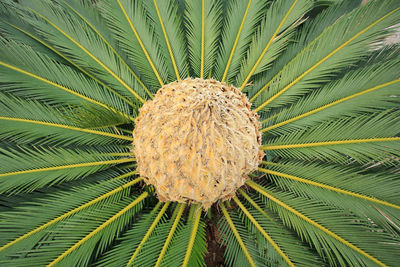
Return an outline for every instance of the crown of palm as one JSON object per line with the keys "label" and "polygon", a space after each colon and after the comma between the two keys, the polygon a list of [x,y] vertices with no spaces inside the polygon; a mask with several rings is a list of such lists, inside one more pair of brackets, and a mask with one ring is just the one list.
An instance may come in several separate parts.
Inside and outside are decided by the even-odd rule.
{"label": "crown of palm", "polygon": [[[218,226],[217,241],[223,249],[226,266],[313,265],[396,265],[399,257],[400,201],[398,158],[400,150],[398,96],[400,63],[398,45],[377,49],[374,44],[391,33],[389,27],[400,22],[400,2],[396,0],[370,1],[367,5],[359,6],[360,1],[260,0],[113,1],[48,0],[16,2],[5,0],[0,3],[0,167],[1,218],[0,223],[0,264],[6,266],[126,266],[203,266],[207,249],[206,228],[213,224]],[[220,202],[205,213],[195,204],[159,202],[152,186],[146,186],[136,172],[136,161],[131,152],[134,123],[140,108],[162,85],[188,77],[213,78],[234,85],[247,95],[262,124],[262,148],[266,155],[262,164],[230,202]]]}

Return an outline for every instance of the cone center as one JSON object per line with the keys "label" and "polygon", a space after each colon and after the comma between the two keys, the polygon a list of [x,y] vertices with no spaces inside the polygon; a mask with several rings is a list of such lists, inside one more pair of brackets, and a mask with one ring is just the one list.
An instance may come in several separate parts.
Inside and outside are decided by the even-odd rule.
{"label": "cone center", "polygon": [[160,201],[171,201],[200,203],[206,209],[219,200],[225,200],[234,196],[237,189],[243,185],[248,178],[247,174],[257,169],[264,152],[259,150],[261,139],[259,131],[260,125],[257,114],[250,110],[250,104],[247,98],[235,87],[210,79],[206,80],[198,78],[194,79],[189,78],[184,80],[173,82],[164,86],[158,91],[153,100],[147,101],[140,110],[140,114],[137,118],[134,133],[134,151],[138,166],[138,171],[148,184],[154,185]]}

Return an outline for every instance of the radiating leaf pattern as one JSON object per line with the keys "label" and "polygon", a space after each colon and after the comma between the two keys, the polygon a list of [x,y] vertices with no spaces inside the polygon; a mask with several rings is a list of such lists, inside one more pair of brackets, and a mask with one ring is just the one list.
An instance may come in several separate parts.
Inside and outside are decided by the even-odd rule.
{"label": "radiating leaf pattern", "polygon": [[[23,1],[2,0],[0,7],[0,266],[204,266],[210,260],[209,229],[215,228],[218,245],[223,248],[225,266],[396,266],[400,257],[400,182],[399,178],[400,138],[399,104],[400,70],[399,45],[376,47],[376,43],[392,33],[390,26],[400,23],[400,2],[396,0],[372,0],[361,6],[360,1],[284,0],[216,0],[112,0],[51,0]],[[259,114],[262,127],[262,149],[267,154],[259,168],[231,200],[219,201],[207,212],[194,203],[159,202],[152,186],[146,184],[136,171],[137,165],[132,150],[134,122],[142,104],[153,96],[162,85],[188,77],[214,78],[234,85],[246,94]]]}

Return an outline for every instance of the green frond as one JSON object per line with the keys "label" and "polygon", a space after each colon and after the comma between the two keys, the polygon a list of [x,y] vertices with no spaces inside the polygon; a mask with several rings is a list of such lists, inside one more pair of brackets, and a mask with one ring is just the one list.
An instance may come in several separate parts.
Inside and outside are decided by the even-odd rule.
{"label": "green frond", "polygon": [[134,161],[134,158],[120,158],[110,156],[106,153],[99,152],[93,149],[50,149],[21,147],[17,149],[9,150],[0,149],[0,160],[2,163],[2,167],[0,175],[1,193],[9,193],[28,192],[43,187],[59,183],[76,179],[82,179],[91,174],[115,165]]}
{"label": "green frond", "polygon": [[168,80],[168,71],[165,61],[165,57],[162,53],[149,21],[146,16],[146,12],[142,3],[122,0],[108,2],[103,0],[99,7],[112,32],[114,37],[119,43],[121,47],[132,63],[139,71],[139,73],[145,77],[146,83],[150,85],[150,89],[153,93]]}
{"label": "green frond", "polygon": [[205,78],[213,76],[213,65],[215,60],[218,47],[219,36],[222,24],[222,2],[219,0],[215,1],[209,0],[187,0],[185,3],[185,24],[188,47],[188,57],[192,70],[192,74],[196,77]]}
{"label": "green frond", "polygon": [[378,160],[382,160],[389,157],[398,155],[400,140],[398,136],[399,132],[399,115],[398,111],[383,111],[365,115],[361,115],[355,118],[350,118],[328,121],[323,122],[311,129],[306,129],[295,131],[291,133],[270,139],[266,138],[266,142],[262,148],[266,150],[273,150],[275,154],[285,158],[308,159],[321,159],[326,161],[346,163],[350,157],[360,163],[365,163],[373,159]]}
{"label": "green frond", "polygon": [[359,7],[361,0],[356,0],[352,1],[337,1],[335,3],[324,1],[318,1],[318,3],[327,5],[324,9],[313,18],[308,17],[301,27],[298,27],[297,30],[286,49],[272,64],[273,64],[269,70],[259,75],[254,78],[254,86],[249,86],[245,89],[251,102],[253,102],[258,95],[258,93],[264,86],[264,85],[279,73],[285,65],[289,63],[299,52],[319,35],[328,27],[336,22],[339,18],[353,10],[354,8]]}
{"label": "green frond", "polygon": [[[132,226],[132,228],[127,231],[125,235],[120,238],[118,244],[100,258],[97,264],[100,266],[109,266],[109,264],[114,264],[120,266],[153,266],[158,262],[163,261],[168,254],[169,249],[172,245],[171,240],[175,240],[183,226],[181,218],[185,205],[181,204],[177,204],[173,210],[172,216],[167,210],[161,217],[159,221],[155,225],[154,230],[152,227],[157,218],[160,205],[157,205],[151,212],[146,214]],[[135,255],[139,245],[141,245],[140,251]],[[135,256],[131,263],[130,260],[134,254]]]}
{"label": "green frond", "polygon": [[[113,132],[119,135],[124,135],[125,140],[133,140],[132,135],[132,131],[127,130],[121,133],[121,127],[126,127],[132,123],[132,119],[128,119],[120,114],[116,113],[107,112],[102,109],[93,106],[81,105],[83,106],[69,108],[69,112],[65,116],[67,120],[83,128],[98,130],[98,129]],[[132,117],[136,117],[138,113],[138,109],[134,109]]]}
{"label": "green frond", "polygon": [[[379,204],[383,205],[400,210],[400,205],[396,204],[373,197],[368,196],[368,194],[363,194],[352,192],[352,190],[347,190],[333,186],[328,185],[321,183],[315,182],[309,179],[306,179],[289,174],[275,171],[261,168],[259,168],[259,171],[276,176],[282,177],[303,183],[309,184],[314,186],[328,190],[347,195],[372,202],[375,204]],[[393,186],[400,186],[394,182],[388,179],[385,179],[384,182],[391,182],[390,185]],[[384,189],[379,191],[379,193],[385,193]],[[356,177],[359,179],[364,177]],[[398,200],[396,202],[399,203],[400,201]],[[315,175],[315,169],[313,173]],[[382,186],[379,183],[378,186]],[[364,190],[367,188],[363,188]]]}
{"label": "green frond", "polygon": [[31,29],[30,25],[25,23],[14,15],[19,12],[11,6],[7,6],[7,7],[13,15],[2,23],[0,21],[0,27],[4,26],[3,27],[3,33],[7,38],[15,41],[20,43],[29,44],[36,51],[44,53],[53,58],[58,62],[68,64],[75,67],[84,74],[94,80],[100,85],[117,96],[127,104],[136,107],[127,98],[121,95],[113,89],[76,64],[70,59],[64,55],[59,51],[44,40],[37,34],[35,34],[34,29]]}
{"label": "green frond", "polygon": [[263,15],[263,10],[268,2],[264,0],[251,0],[245,1],[235,0],[227,3],[227,14],[223,23],[223,27],[221,33],[221,39],[219,49],[219,53],[216,60],[216,66],[214,70],[214,77],[223,82],[231,83],[239,70],[240,65],[245,56],[245,52],[250,44],[253,35]]}
{"label": "green frond", "polygon": [[[87,209],[91,209],[118,200],[129,192],[131,187],[140,181],[140,178],[130,181],[126,180],[136,172],[128,172],[119,176],[115,171],[107,171],[94,174],[89,176],[87,180],[91,178],[102,179],[108,179],[105,181],[99,181],[82,183],[78,186],[66,187],[61,187],[57,192],[45,193],[31,199],[37,201],[33,204],[28,202],[15,207],[15,210],[2,213],[0,227],[2,234],[0,252],[1,257],[25,250],[30,246],[32,247],[47,234],[47,231],[62,221],[75,214]],[[31,217],[31,222],[28,226],[26,222],[26,217]]]}
{"label": "green frond", "polygon": [[284,250],[284,254],[288,256],[295,266],[318,266],[322,264],[321,259],[304,243],[299,241],[297,236],[293,232],[286,228],[276,215],[271,212],[253,192],[251,195],[246,194],[241,188],[239,192],[249,204],[242,204],[248,211],[248,212],[255,222],[263,229],[265,229],[265,233],[263,233],[257,229],[248,216],[241,212],[240,213],[242,220],[246,225],[252,234],[256,235],[257,240],[260,244],[260,246],[263,250],[263,254],[268,258],[270,262],[280,262],[280,264],[285,265],[286,263],[282,260],[280,255],[276,251],[274,247],[268,242],[264,236],[266,234]]}
{"label": "green frond", "polygon": [[36,34],[33,26],[20,19],[17,14],[19,10],[16,10],[12,1],[8,0],[5,0],[0,3],[0,31],[3,37],[9,40],[32,47],[36,51],[40,53],[45,54],[51,58],[61,63],[67,64],[67,61],[52,47],[48,44],[37,34]]}
{"label": "green frond", "polygon": [[77,19],[75,15],[65,11],[65,9],[52,1],[43,0],[30,4],[24,1],[24,6],[20,7],[20,17],[27,22],[35,27],[36,31],[45,39],[78,65],[85,69],[110,85],[122,95],[128,97],[134,97],[133,101],[144,102],[145,93],[145,89],[138,84],[137,77],[133,75],[130,69],[122,63],[112,50],[90,26],[84,21]]}
{"label": "green frond", "polygon": [[205,238],[205,224],[201,220],[201,207],[198,205],[192,205],[189,212],[187,223],[179,230],[174,238],[171,242],[171,244],[162,262],[161,266],[204,266],[204,256],[207,250],[207,246]]}
{"label": "green frond", "polygon": [[[355,63],[365,57],[370,53],[366,47],[370,46],[385,34],[389,26],[399,22],[400,7],[398,1],[389,1],[382,6],[378,1],[373,1],[365,5],[358,8],[338,19],[335,23],[328,27],[318,36],[313,41],[309,43],[286,65],[282,69],[279,73],[264,85],[253,98],[255,98],[256,111],[266,110],[265,106],[268,106],[267,110],[289,104],[294,102],[301,96],[320,86],[322,84],[350,65]],[[344,25],[354,25],[354,27],[347,27]],[[335,38],[340,35],[342,38]]]}
{"label": "green frond", "polygon": [[143,1],[143,5],[144,5],[149,13],[149,18],[151,19],[154,26],[155,34],[157,34],[159,42],[160,43],[163,55],[168,55],[166,59],[169,75],[169,82],[176,80],[184,79],[189,76],[188,68],[186,42],[184,38],[183,23],[183,17],[179,10],[178,2],[172,0],[162,1],[152,0],[154,1]]}
{"label": "green frond", "polygon": [[[165,203],[163,207],[154,220],[144,236],[135,250],[135,251],[130,258],[127,265],[130,265],[135,258],[140,252],[141,249],[144,244],[149,238],[152,233],[160,220],[163,216],[170,203],[168,202],[166,203]],[[154,209],[154,210],[158,209],[159,205],[161,205],[161,202],[158,202],[158,203]]]}
{"label": "green frond", "polygon": [[[59,262],[68,265],[87,265],[92,256],[88,251],[92,251],[96,246],[95,253],[98,254],[105,250],[116,237],[118,237],[124,228],[131,223],[136,213],[140,212],[143,206],[143,199],[147,196],[146,192],[137,197],[132,196],[122,198],[117,202],[102,206],[102,207],[84,211],[61,222],[59,226],[53,230],[51,235],[40,241],[40,247],[33,253],[29,253],[29,257],[22,257],[12,260],[20,265],[29,266],[34,266],[38,264],[42,266],[52,266]],[[58,240],[64,240],[64,242],[58,242]],[[4,261],[6,264],[11,261]]]}
{"label": "green frond", "polygon": [[[149,212],[148,210],[144,209],[140,218],[121,236],[117,238],[116,243],[111,249],[104,253],[99,258],[95,263],[96,266],[127,266],[130,260],[137,250],[140,243],[141,244],[149,230],[158,217],[159,214],[161,214],[160,210],[161,202],[160,202]],[[151,234],[148,239],[146,240],[144,245],[148,244],[148,240],[152,240],[155,233],[159,233],[160,226],[165,222],[167,214],[163,213],[160,218],[159,222],[156,223],[155,227],[158,231],[152,230]],[[144,254],[140,252],[140,248],[138,255],[140,256]],[[134,259],[137,257],[135,255]]]}
{"label": "green frond", "polygon": [[[190,208],[195,209],[194,213],[193,218],[190,219],[191,226],[191,233],[184,259],[182,266],[195,266],[193,265],[199,266],[204,265],[203,260],[204,255],[206,251],[205,234],[205,228],[204,224],[200,224],[201,210],[201,206],[194,205]],[[200,230],[199,228],[200,225]]]}
{"label": "green frond", "polygon": [[164,243],[160,253],[154,266],[156,267],[160,266],[168,249],[169,249],[170,243],[174,235],[179,223],[186,204],[178,203],[174,213],[176,213],[176,216],[172,216],[174,217],[173,223],[171,226],[170,230],[166,239]]}
{"label": "green frond", "polygon": [[105,23],[100,14],[99,10],[98,10],[92,6],[94,5],[77,0],[62,0],[62,3],[69,9],[78,16],[78,18],[84,21],[111,50],[121,63],[127,68],[130,73],[144,90],[148,93],[148,90],[133,68],[126,63],[126,55],[121,51],[117,51],[116,44],[116,40],[112,39],[111,34],[106,27]]}
{"label": "green frond", "polygon": [[374,263],[380,266],[386,266],[385,261],[389,264],[394,264],[393,260],[399,256],[398,253],[392,246],[398,242],[398,238],[381,231],[376,232],[367,220],[352,216],[348,213],[342,210],[324,205],[315,201],[281,192],[261,187],[253,182],[248,182],[249,185],[265,197],[265,203],[272,209],[277,212],[287,226],[294,229],[305,240],[311,243],[320,254],[328,258],[330,264],[334,265],[336,261],[342,266],[345,262],[350,262],[354,265],[366,265]]}
{"label": "green frond", "polygon": [[129,114],[129,108],[126,103],[120,101],[116,97],[105,90],[92,80],[87,78],[70,67],[60,64],[52,60],[45,55],[33,51],[32,48],[18,44],[12,41],[8,42],[4,39],[0,39],[0,48],[6,53],[2,53],[0,57],[0,77],[5,84],[2,89],[6,92],[9,92],[22,97],[45,101],[54,104],[63,104],[67,103],[77,105],[84,103],[87,105],[95,105],[111,111],[126,116],[132,120],[135,120]]}
{"label": "green frond", "polygon": [[[268,177],[278,186],[299,195],[318,200],[326,204],[335,206],[344,210],[348,210],[360,217],[368,216],[374,223],[390,232],[393,226],[388,220],[398,223],[400,203],[399,193],[396,191],[399,186],[395,173],[392,174],[383,172],[373,173],[367,172],[358,166],[351,166],[343,167],[339,165],[329,164],[315,164],[294,161],[292,162],[284,162],[277,164],[267,164],[268,170],[262,171],[268,173]],[[383,211],[387,214],[386,218],[382,216],[379,210]]]}
{"label": "green frond", "polygon": [[304,15],[312,6],[312,1],[306,0],[300,0],[290,1],[280,0],[272,3],[266,12],[265,17],[262,21],[260,28],[253,36],[253,39],[247,52],[246,58],[241,65],[240,70],[237,75],[236,80],[236,85],[242,90],[250,80],[252,76],[269,68],[271,64],[285,48],[287,46],[289,37],[293,31],[301,22]]}
{"label": "green frond", "polygon": [[[398,59],[382,63],[378,63],[350,72],[340,79],[330,83],[318,90],[313,91],[310,95],[302,99],[290,107],[279,112],[277,116],[272,120],[268,120],[268,125],[260,131],[271,134],[278,135],[290,132],[294,130],[317,125],[323,121],[343,117],[343,114],[356,116],[361,113],[374,112],[381,110],[395,108],[399,103],[391,96],[396,94],[400,80],[398,70],[400,66]],[[370,101],[372,97],[375,101]]]}
{"label": "green frond", "polygon": [[[294,266],[293,262],[288,257],[271,237],[260,225],[254,217],[249,212],[240,201],[237,197],[234,197],[233,199],[237,205],[238,205],[241,210],[254,225],[257,229],[264,237],[269,243],[270,247],[271,245],[275,251],[279,255],[288,266]],[[270,260],[273,262],[277,261],[279,262],[283,260],[277,260],[276,261],[276,256],[274,256],[275,260]]]}
{"label": "green frond", "polygon": [[219,220],[218,227],[220,234],[220,240],[221,244],[226,246],[224,255],[225,263],[228,266],[266,266],[266,259],[262,257],[253,236],[247,230],[240,220],[237,214],[233,211],[229,213],[223,203],[221,201],[220,206],[221,210],[224,216]]}
{"label": "green frond", "polygon": [[[9,140],[18,144],[29,144],[42,145],[46,144],[57,145],[67,145],[71,144],[86,145],[96,144],[99,145],[105,145],[115,143],[123,144],[127,141],[133,141],[133,138],[115,133],[109,129],[103,130],[94,130],[82,128],[69,118],[71,114],[70,110],[66,109],[57,109],[49,105],[45,105],[35,101],[28,101],[7,96],[0,92],[0,119],[2,126],[0,129],[0,135],[3,140]],[[123,117],[121,122],[128,122]]]}
{"label": "green frond", "polygon": [[[83,226],[79,217],[75,222],[72,220],[66,223],[63,230],[55,234],[67,237],[67,236],[71,239],[70,235],[77,233],[84,233],[89,224],[98,224],[99,221],[104,221],[103,223],[90,232],[71,246],[49,264],[47,266],[53,266],[60,262],[64,261],[68,265],[76,265],[77,262],[86,265],[91,257],[85,250],[90,249],[97,245],[97,253],[99,253],[105,249],[119,234],[128,223],[132,220],[134,215],[142,209],[143,200],[149,195],[146,191],[136,198],[128,198],[129,202],[125,201],[121,201],[120,210],[116,212],[116,205],[110,206],[109,210],[107,214],[107,209],[102,208],[102,212],[98,215],[93,211],[84,217],[88,222]],[[109,216],[112,215],[105,222],[104,219],[104,214]],[[86,219],[88,215],[91,215],[90,219]],[[79,232],[76,228],[83,228]]]}

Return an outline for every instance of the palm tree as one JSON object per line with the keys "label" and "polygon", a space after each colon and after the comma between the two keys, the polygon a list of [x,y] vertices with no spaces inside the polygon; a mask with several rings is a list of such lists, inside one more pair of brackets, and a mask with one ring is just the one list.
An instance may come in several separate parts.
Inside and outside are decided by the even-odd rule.
{"label": "palm tree", "polygon": [[[376,0],[360,6],[361,1],[283,0],[112,0],[56,0],[21,1],[2,0],[0,26],[0,199],[0,266],[173,266],[217,266],[220,252],[226,266],[396,266],[400,257],[399,102],[400,63],[399,46],[377,47],[376,43],[393,32],[391,26],[400,22],[400,0]],[[181,102],[164,97],[162,113],[158,102],[163,93],[183,85],[179,93],[186,94],[184,81],[198,81],[202,91],[209,94],[202,84],[218,84],[216,91],[229,89],[246,103],[251,102],[251,111],[243,109],[247,117],[220,137],[210,136],[218,130],[207,128],[197,136],[202,145],[207,138],[207,148],[174,149],[188,140],[176,134],[165,135],[167,117],[182,126],[189,111],[201,121],[207,118],[194,109],[171,113]],[[224,195],[219,191],[212,201],[208,193],[222,183],[216,177],[225,181],[221,190],[232,189]],[[262,136],[248,146],[244,128],[250,136]],[[178,152],[184,154],[172,165],[166,165],[167,159],[178,157]],[[205,99],[209,108],[223,98]],[[191,164],[188,154],[193,152],[200,165]],[[185,163],[185,178],[170,174],[182,170]],[[236,143],[228,136],[235,136],[238,131],[243,138]],[[158,140],[164,140],[162,154],[160,145],[153,149]],[[250,127],[247,122],[251,116],[258,119]],[[254,166],[249,169],[237,167],[242,163]],[[238,114],[238,108],[232,104],[231,113]],[[161,179],[169,180],[168,186],[162,187]],[[166,121],[161,124],[154,116],[163,117]],[[197,168],[201,174],[186,175]],[[208,175],[209,184],[199,183]],[[172,192],[179,189],[181,193],[174,197]],[[145,122],[146,113],[153,116]]]}

